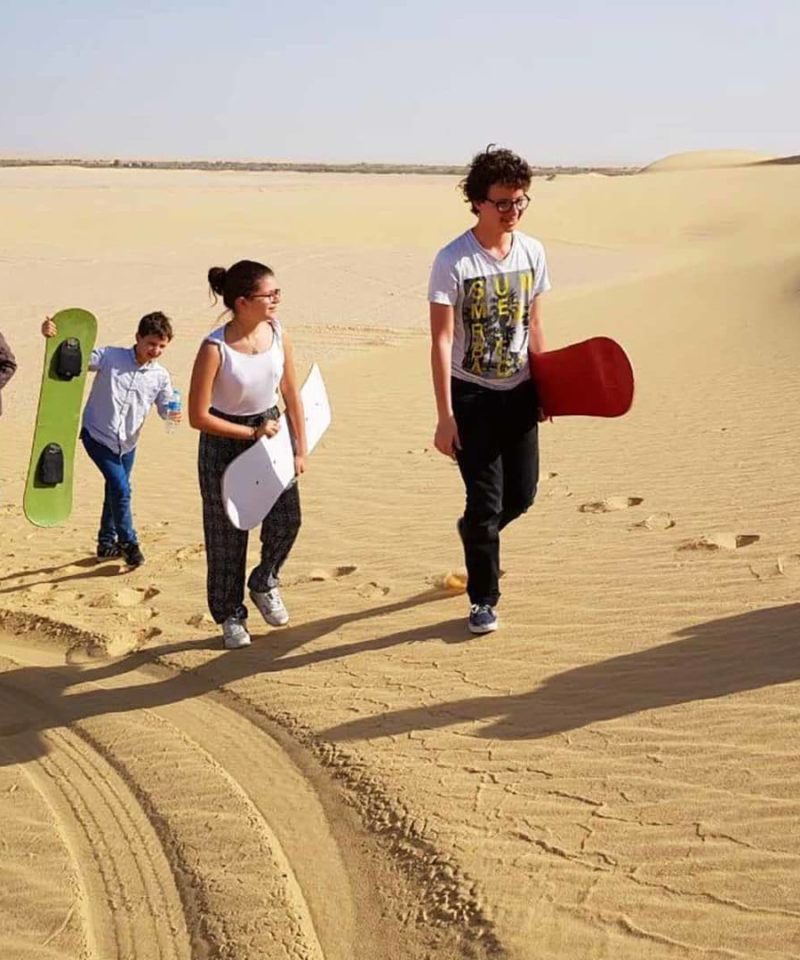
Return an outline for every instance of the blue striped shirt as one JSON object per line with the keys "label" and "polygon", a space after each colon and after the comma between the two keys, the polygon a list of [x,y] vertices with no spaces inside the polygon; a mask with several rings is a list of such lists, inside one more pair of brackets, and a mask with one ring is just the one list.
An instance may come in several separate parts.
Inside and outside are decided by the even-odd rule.
{"label": "blue striped shirt", "polygon": [[172,385],[168,371],[156,360],[139,365],[134,348],[103,347],[92,350],[88,369],[96,374],[83,414],[83,426],[94,440],[120,455],[130,452],[136,446],[143,423],[151,407],[155,404],[162,419],[168,419],[168,404],[172,395]]}

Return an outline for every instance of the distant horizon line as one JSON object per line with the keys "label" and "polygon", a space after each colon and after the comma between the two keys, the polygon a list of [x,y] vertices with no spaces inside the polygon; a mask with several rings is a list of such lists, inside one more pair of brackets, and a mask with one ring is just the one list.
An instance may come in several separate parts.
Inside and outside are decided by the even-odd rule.
{"label": "distant horizon line", "polygon": [[[95,169],[136,169],[283,172],[321,173],[404,174],[464,175],[469,165],[409,163],[354,162],[347,163],[323,162],[220,160],[148,160],[125,158],[92,158],[58,157],[37,158],[23,157],[0,157],[0,167],[35,167],[68,166]],[[535,177],[597,173],[610,176],[628,175],[642,170],[640,165],[530,165]]]}

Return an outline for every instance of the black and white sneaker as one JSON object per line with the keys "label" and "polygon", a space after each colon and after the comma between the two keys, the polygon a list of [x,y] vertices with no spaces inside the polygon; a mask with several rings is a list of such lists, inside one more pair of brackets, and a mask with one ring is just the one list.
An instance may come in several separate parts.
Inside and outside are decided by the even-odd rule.
{"label": "black and white sneaker", "polygon": [[121,554],[127,565],[132,569],[140,566],[146,561],[138,543],[129,542],[119,544]]}
{"label": "black and white sneaker", "polygon": [[100,560],[115,559],[121,557],[121,549],[118,543],[98,543],[96,553],[97,559]]}
{"label": "black and white sneaker", "polygon": [[470,632],[474,634],[483,634],[494,631],[498,628],[498,618],[492,606],[488,604],[471,604],[468,623]]}

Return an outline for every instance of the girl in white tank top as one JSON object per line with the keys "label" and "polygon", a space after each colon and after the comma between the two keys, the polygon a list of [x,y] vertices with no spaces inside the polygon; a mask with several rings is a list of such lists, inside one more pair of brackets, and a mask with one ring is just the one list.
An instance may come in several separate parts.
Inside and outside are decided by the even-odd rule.
{"label": "girl in white tank top", "polygon": [[[248,532],[236,529],[228,519],[221,497],[222,474],[230,462],[259,438],[273,436],[279,429],[278,399],[282,397],[295,454],[295,469],[298,476],[305,471],[306,442],[304,416],[294,364],[292,343],[275,315],[281,298],[271,269],[253,261],[240,261],[228,269],[213,267],[208,274],[210,287],[231,312],[230,320],[207,336],[201,345],[194,364],[188,405],[190,425],[200,431],[198,462],[208,572],[207,587],[209,609],[215,621],[222,625],[224,646],[230,650],[251,644],[247,623],[248,612],[244,602]],[[279,592],[279,572],[295,540],[301,524],[298,485],[294,482],[285,490],[261,526],[261,560],[247,580],[251,599],[270,627],[288,623],[288,613]]]}
{"label": "girl in white tank top", "polygon": [[205,339],[218,347],[220,354],[220,366],[213,383],[210,406],[215,410],[229,415],[244,416],[263,413],[277,404],[279,387],[284,371],[285,362],[282,331],[279,319],[273,317],[271,321],[272,333],[272,344],[267,350],[257,353],[247,354],[226,344],[226,324],[216,329]]}

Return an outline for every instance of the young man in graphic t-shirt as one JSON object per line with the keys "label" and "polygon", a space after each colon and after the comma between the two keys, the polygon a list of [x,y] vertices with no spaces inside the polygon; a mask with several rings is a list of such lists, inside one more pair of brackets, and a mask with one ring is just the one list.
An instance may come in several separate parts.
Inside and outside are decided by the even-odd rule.
{"label": "young man in graphic t-shirt", "polygon": [[550,286],[542,243],[516,230],[529,202],[528,190],[533,173],[527,163],[510,151],[491,147],[474,158],[461,188],[478,222],[438,252],[431,272],[429,294],[432,345],[431,360],[438,419],[434,441],[437,450],[457,460],[466,490],[466,507],[457,527],[463,543],[468,578],[469,628],[472,633],[488,633],[499,626],[495,610],[499,597],[499,531],[532,505],[538,481],[538,406],[530,375],[529,354],[543,351],[540,297]]}

